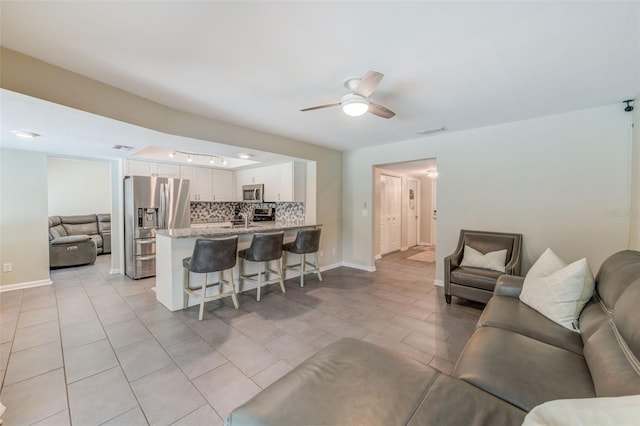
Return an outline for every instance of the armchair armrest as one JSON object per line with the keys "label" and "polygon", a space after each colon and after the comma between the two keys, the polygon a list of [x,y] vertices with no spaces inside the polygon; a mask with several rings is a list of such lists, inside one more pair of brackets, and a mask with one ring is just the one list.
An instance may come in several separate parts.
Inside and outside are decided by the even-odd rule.
{"label": "armchair armrest", "polygon": [[83,242],[88,241],[91,239],[88,235],[74,235],[70,236],[66,236],[54,238],[50,241],[50,245],[54,246],[58,245],[71,244]]}
{"label": "armchair armrest", "polygon": [[109,231],[104,231],[101,233],[103,240],[103,253],[106,254],[111,253],[111,232]]}
{"label": "armchair armrest", "polygon": [[511,259],[505,266],[505,274],[512,275],[520,275],[521,264],[520,251],[518,250],[519,251],[515,251]]}
{"label": "armchair armrest", "polygon": [[496,283],[493,294],[495,296],[505,296],[509,297],[518,298],[521,292],[524,281],[524,277],[517,276],[504,274],[499,277]]}

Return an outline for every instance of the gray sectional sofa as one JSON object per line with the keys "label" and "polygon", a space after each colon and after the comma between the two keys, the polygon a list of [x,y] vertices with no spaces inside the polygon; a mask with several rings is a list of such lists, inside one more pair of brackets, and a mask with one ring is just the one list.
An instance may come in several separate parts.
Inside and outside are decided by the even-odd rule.
{"label": "gray sectional sofa", "polygon": [[229,425],[520,425],[526,414],[537,405],[549,400],[640,395],[640,316],[637,311],[640,304],[640,252],[622,251],[611,256],[602,265],[596,277],[596,294],[583,310],[579,319],[581,334],[571,331],[553,322],[521,302],[518,297],[524,281],[522,277],[502,275],[478,322],[476,331],[464,349],[451,376],[445,375],[427,366],[377,346],[352,339],[342,339],[313,356],[230,414],[225,422]]}
{"label": "gray sectional sofa", "polygon": [[55,268],[88,264],[94,263],[97,254],[106,254],[111,252],[111,231],[110,214],[94,214],[90,215],[66,216],[52,216],[48,217],[50,260],[50,268]]}

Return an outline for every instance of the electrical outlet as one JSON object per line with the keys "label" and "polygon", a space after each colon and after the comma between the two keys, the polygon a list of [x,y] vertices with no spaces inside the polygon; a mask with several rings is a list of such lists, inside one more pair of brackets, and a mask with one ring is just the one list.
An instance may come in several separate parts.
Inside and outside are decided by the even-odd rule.
{"label": "electrical outlet", "polygon": [[3,272],[11,272],[12,270],[12,263],[4,263],[3,266]]}

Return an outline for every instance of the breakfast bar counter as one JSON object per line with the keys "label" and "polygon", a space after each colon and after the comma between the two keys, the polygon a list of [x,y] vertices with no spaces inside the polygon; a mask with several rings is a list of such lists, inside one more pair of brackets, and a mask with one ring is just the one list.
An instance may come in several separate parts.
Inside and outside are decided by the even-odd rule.
{"label": "breakfast bar counter", "polygon": [[[235,235],[239,236],[238,250],[249,247],[254,233],[285,231],[285,243],[294,239],[298,229],[313,228],[321,225],[313,223],[270,222],[250,223],[248,227],[241,226],[235,227],[228,222],[213,224],[194,224],[191,228],[163,229],[156,232],[156,299],[170,310],[175,311],[183,309],[183,259],[191,256],[197,239],[202,238],[220,238]],[[248,284],[245,286],[239,279],[237,266],[234,272],[238,293],[256,287]],[[189,300],[189,306],[196,304],[196,300]],[[255,265],[246,265],[250,267]]]}

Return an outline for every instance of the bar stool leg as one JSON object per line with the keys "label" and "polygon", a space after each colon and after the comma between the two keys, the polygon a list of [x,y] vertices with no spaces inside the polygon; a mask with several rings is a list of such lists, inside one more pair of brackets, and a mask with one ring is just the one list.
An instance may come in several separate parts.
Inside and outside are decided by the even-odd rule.
{"label": "bar stool leg", "polygon": [[199,320],[201,321],[203,318],[205,299],[206,293],[207,277],[208,273],[205,273],[202,287],[201,292],[201,297],[199,313]]}
{"label": "bar stool leg", "polygon": [[314,257],[315,261],[315,265],[316,273],[320,282],[322,279],[321,273],[319,268],[318,257],[318,252],[316,252]]}
{"label": "bar stool leg", "polygon": [[234,306],[237,310],[239,307],[239,305],[236,293],[236,289],[234,279],[234,270],[233,267],[230,271],[230,275],[231,275],[230,279],[230,283],[232,288],[232,294],[231,294]]}
{"label": "bar stool leg", "polygon": [[257,300],[259,303],[261,295],[262,277],[262,269],[264,262],[260,262],[258,265],[258,279],[257,296]]}
{"label": "bar stool leg", "polygon": [[280,259],[276,260],[276,265],[278,272],[279,280],[281,289],[283,293],[286,293],[286,289],[284,285],[283,275],[283,271],[282,260],[283,262],[282,256]]}
{"label": "bar stool leg", "polygon": [[304,254],[299,255],[301,256],[300,273],[300,287],[304,287],[304,277],[306,270],[306,254],[302,253]]}

